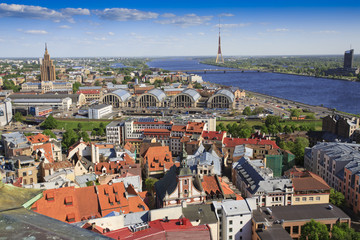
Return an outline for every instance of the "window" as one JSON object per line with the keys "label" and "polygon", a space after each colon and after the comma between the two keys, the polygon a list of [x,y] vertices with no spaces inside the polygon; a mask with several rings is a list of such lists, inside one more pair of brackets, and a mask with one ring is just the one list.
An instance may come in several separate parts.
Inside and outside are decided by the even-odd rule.
{"label": "window", "polygon": [[240,221],[240,224],[243,224],[243,221]]}
{"label": "window", "polygon": [[187,185],[187,180],[184,180],[184,185]]}
{"label": "window", "polygon": [[229,232],[232,232],[233,229],[231,228],[229,228]]}
{"label": "window", "polygon": [[302,201],[306,201],[306,197],[302,197]]}
{"label": "window", "polygon": [[229,234],[229,240],[232,240],[233,239],[231,234],[230,236]]}
{"label": "window", "polygon": [[309,201],[313,201],[315,199],[313,197],[309,197]]}
{"label": "window", "polygon": [[292,234],[298,234],[299,232],[299,226],[293,226],[292,232],[294,233]]}
{"label": "window", "polygon": [[28,172],[29,177],[30,176],[32,175],[32,171],[30,169]]}
{"label": "window", "polygon": [[319,201],[320,201],[320,197],[316,197],[316,200]]}
{"label": "window", "polygon": [[231,221],[230,219],[229,224],[232,225],[233,223],[232,219]]}
{"label": "window", "polygon": [[25,172],[23,172],[23,177],[27,176],[27,173]]}
{"label": "window", "polygon": [[296,202],[299,202],[300,200],[299,196],[298,198],[297,196],[295,199]]}
{"label": "window", "polygon": [[242,229],[240,229],[240,232],[242,232]]}
{"label": "window", "polygon": [[291,232],[291,228],[292,227],[288,226],[284,228],[286,229],[285,230],[290,234]]}

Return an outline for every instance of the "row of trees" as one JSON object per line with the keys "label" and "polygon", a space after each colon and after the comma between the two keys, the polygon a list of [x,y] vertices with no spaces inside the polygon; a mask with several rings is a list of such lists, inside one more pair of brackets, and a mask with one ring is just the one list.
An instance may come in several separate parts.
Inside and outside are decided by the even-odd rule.
{"label": "row of trees", "polygon": [[260,114],[264,112],[264,108],[260,107],[256,107],[254,110],[250,110],[252,109],[248,106],[246,107],[245,107],[243,111],[243,115],[247,115],[248,116],[252,115],[256,115]]}
{"label": "row of trees", "polygon": [[326,225],[316,221],[312,219],[311,221],[302,226],[301,231],[301,235],[300,239],[303,240],[356,240],[360,239],[360,233],[349,227],[348,224],[344,223],[338,223],[334,225],[331,231],[331,238],[329,233],[329,231]]}
{"label": "row of trees", "polygon": [[249,138],[254,131],[252,127],[251,127],[242,119],[239,124],[235,123],[231,124],[227,124],[226,126],[222,123],[219,124],[216,128],[217,131],[226,131],[234,137],[237,138],[237,137],[242,138]]}

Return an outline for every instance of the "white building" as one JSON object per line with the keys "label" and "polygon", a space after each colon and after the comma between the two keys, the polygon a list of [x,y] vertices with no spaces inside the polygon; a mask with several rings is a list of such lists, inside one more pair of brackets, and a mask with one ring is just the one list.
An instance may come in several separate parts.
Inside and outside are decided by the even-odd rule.
{"label": "white building", "polygon": [[0,102],[0,126],[4,126],[8,124],[12,119],[12,105],[10,100],[9,99],[5,99],[5,100]]}
{"label": "white building", "polygon": [[225,200],[221,202],[214,201],[213,205],[215,209],[215,212],[218,218],[220,226],[219,231],[219,239],[228,240],[251,240],[252,234],[252,221],[251,223],[252,215],[252,211],[256,208],[256,204],[255,199],[248,198],[244,200]]}
{"label": "white building", "polygon": [[101,105],[96,105],[89,107],[88,111],[88,115],[89,119],[100,119],[107,115],[111,114],[113,109],[112,110],[112,105],[99,104]]}

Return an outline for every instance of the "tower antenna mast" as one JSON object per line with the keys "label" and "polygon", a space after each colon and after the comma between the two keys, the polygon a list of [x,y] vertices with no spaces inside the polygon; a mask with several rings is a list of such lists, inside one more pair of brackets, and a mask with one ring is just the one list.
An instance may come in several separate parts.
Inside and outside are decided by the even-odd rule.
{"label": "tower antenna mast", "polygon": [[222,55],[221,46],[221,37],[220,35],[221,31],[220,33],[221,29],[220,18],[219,16],[219,35],[218,46],[218,50],[216,59],[216,63],[224,63],[224,60]]}

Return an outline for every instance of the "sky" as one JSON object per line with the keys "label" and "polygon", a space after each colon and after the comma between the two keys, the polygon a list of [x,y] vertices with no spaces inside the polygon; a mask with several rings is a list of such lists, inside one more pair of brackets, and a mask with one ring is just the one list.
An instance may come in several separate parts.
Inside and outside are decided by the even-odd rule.
{"label": "sky", "polygon": [[355,54],[360,52],[360,33],[359,29],[360,17],[360,1],[344,0],[311,1],[307,0],[258,0],[247,1],[237,0],[188,0],[176,1],[110,0],[92,1],[78,0],[74,1],[66,0],[58,1],[48,0],[0,1],[0,57],[41,57],[44,52],[44,46],[46,41],[51,57],[112,57],[173,56],[215,56],[217,52],[219,21],[221,28],[222,51],[224,56],[290,55],[312,55],[341,54],[352,46],[355,50]]}

